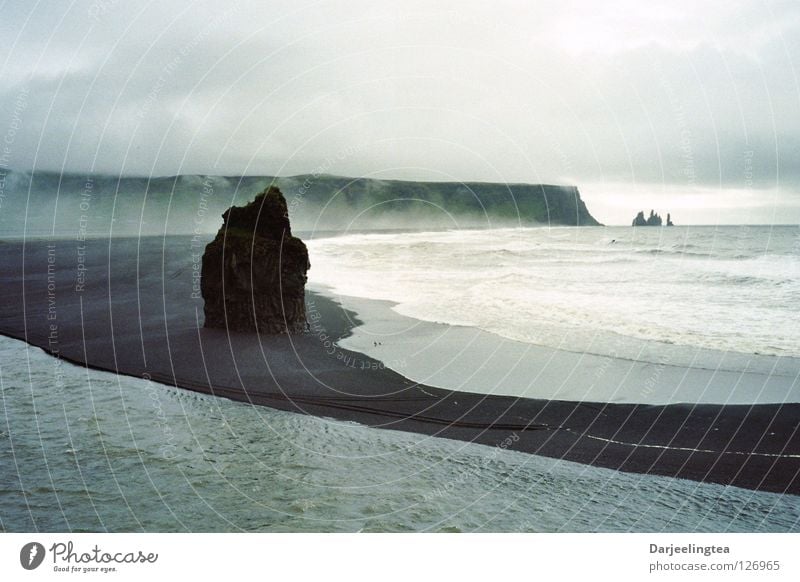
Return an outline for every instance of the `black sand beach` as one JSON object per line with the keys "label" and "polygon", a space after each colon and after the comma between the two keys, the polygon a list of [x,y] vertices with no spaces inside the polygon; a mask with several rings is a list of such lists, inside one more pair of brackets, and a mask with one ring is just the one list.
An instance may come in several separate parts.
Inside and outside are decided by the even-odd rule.
{"label": "black sand beach", "polygon": [[199,262],[206,240],[193,242],[190,237],[148,237],[115,239],[9,242],[0,245],[0,333],[29,342],[72,362],[278,409],[354,421],[377,428],[394,429],[496,446],[614,469],[718,483],[758,490],[800,494],[800,404],[720,405],[636,405],[537,400],[450,391],[416,384],[362,354],[338,348],[334,343],[357,324],[356,316],[322,295],[309,293],[307,300],[313,331],[297,336],[261,336],[203,328],[203,303],[199,295]]}

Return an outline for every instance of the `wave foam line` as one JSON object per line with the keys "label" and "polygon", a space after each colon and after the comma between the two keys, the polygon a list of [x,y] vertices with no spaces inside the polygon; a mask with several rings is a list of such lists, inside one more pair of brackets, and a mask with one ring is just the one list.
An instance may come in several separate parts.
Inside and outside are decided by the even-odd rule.
{"label": "wave foam line", "polygon": [[766,453],[735,451],[717,451],[709,449],[700,449],[688,447],[673,447],[666,445],[645,444],[639,443],[633,443],[600,437],[585,433],[581,433],[561,426],[562,429],[586,438],[624,446],[628,446],[638,448],[649,448],[667,450],[705,453],[716,454],[723,454],[766,457],[775,458],[800,458],[800,454],[788,454]]}

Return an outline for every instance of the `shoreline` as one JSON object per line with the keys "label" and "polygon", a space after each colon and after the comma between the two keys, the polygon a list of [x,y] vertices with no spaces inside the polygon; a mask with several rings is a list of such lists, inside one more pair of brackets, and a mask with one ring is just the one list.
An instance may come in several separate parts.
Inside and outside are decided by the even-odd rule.
{"label": "shoreline", "polygon": [[[417,383],[385,367],[380,361],[355,351],[326,345],[347,336],[361,319],[332,299],[308,292],[318,326],[328,338],[314,332],[297,336],[258,336],[202,328],[202,300],[191,299],[192,257],[191,237],[152,238],[8,243],[1,259],[3,302],[0,306],[0,333],[26,342],[79,365],[152,380],[169,385],[273,408],[358,422],[367,425],[495,446],[515,434],[514,450],[625,471],[683,478],[773,492],[800,494],[800,404],[721,405],[668,405],[616,404],[537,399],[446,390]],[[75,288],[78,245],[83,245],[86,282],[79,293]]]}
{"label": "shoreline", "polygon": [[[333,297],[346,310],[364,315],[362,321],[342,343],[342,347],[363,353],[386,363],[388,367],[417,382],[450,390],[526,398],[655,405],[682,404],[700,404],[739,405],[800,403],[800,388],[795,370],[800,369],[800,358],[760,355],[660,344],[639,358],[569,350],[514,340],[479,328],[428,321],[399,313],[393,308],[400,304],[390,301],[341,295],[322,285],[310,285],[314,292]],[[680,360],[691,360],[691,365],[684,365]]]}

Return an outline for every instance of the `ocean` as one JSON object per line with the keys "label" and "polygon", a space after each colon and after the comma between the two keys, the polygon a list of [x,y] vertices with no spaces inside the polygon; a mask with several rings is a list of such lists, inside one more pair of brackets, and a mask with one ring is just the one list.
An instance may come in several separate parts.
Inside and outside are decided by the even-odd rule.
{"label": "ocean", "polygon": [[[0,531],[614,531],[800,531],[800,498],[660,477],[629,474],[490,447],[362,426],[257,407],[64,363],[22,342],[0,336]],[[554,228],[352,235],[308,241],[311,254],[310,284],[343,295],[391,301],[397,313],[420,320],[477,329],[520,343],[614,357],[640,355],[642,347],[678,346],[687,359],[699,350],[724,351],[746,356],[758,354],[792,365],[800,353],[800,331],[793,308],[800,293],[798,229],[787,227],[678,227],[670,228]]]}
{"label": "ocean", "polygon": [[309,273],[311,283],[329,287],[337,294],[396,302],[396,312],[419,320],[474,327],[514,340],[568,350],[636,358],[645,343],[682,346],[757,354],[800,357],[800,330],[796,307],[800,299],[800,226],[694,226],[663,228],[596,227],[530,228],[448,231],[432,233],[362,234],[314,240],[309,243],[313,268]]}

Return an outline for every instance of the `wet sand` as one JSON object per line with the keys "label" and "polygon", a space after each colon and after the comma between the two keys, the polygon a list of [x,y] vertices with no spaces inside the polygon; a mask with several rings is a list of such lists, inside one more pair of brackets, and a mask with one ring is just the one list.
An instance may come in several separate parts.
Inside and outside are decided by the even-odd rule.
{"label": "wet sand", "polygon": [[800,403],[800,359],[784,356],[748,354],[640,340],[635,340],[634,349],[625,351],[607,345],[589,346],[583,351],[561,349],[514,340],[470,326],[457,326],[423,321],[397,313],[395,303],[336,295],[328,287],[314,286],[323,294],[334,296],[345,309],[357,312],[364,321],[341,343],[342,347],[372,356],[404,376],[420,383],[453,390],[536,399],[661,405],[672,404],[705,404],[736,405]]}
{"label": "wet sand", "polygon": [[[307,294],[311,332],[294,336],[261,336],[203,328],[202,300],[199,296],[199,261],[206,239],[193,246],[190,237],[148,237],[140,239],[116,239],[8,242],[0,246],[0,333],[29,342],[72,362],[277,409],[353,421],[371,426],[479,443],[619,470],[705,481],[767,491],[800,494],[800,404],[677,404],[665,405],[576,402],[446,390],[417,384],[362,353],[339,348],[335,341],[348,336],[359,322],[355,314],[317,292]],[[612,360],[612,367],[629,365]]]}

